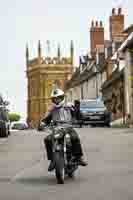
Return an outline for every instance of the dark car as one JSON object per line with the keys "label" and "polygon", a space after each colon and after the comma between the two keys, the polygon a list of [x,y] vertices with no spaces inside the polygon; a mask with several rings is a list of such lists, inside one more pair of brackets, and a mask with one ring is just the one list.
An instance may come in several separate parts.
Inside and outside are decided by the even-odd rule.
{"label": "dark car", "polygon": [[89,124],[94,126],[98,124],[99,124],[110,127],[111,118],[111,114],[106,108],[104,105],[103,101],[98,99],[90,99],[88,100],[81,100],[80,103],[80,108],[81,116],[83,124]]}
{"label": "dark car", "polygon": [[17,122],[12,122],[11,125],[11,130],[27,130],[28,128],[28,126],[26,122],[23,122],[19,121]]}
{"label": "dark car", "polygon": [[9,128],[10,130],[9,126],[10,128],[10,123],[8,114],[8,110],[6,109],[5,105],[0,105],[0,137],[8,137],[8,136],[10,133]]}

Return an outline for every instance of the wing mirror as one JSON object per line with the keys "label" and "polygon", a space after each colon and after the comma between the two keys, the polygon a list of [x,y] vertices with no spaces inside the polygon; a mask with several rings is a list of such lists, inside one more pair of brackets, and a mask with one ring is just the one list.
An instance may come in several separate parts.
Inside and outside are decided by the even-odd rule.
{"label": "wing mirror", "polygon": [[10,104],[9,101],[4,101],[4,105],[7,106]]}

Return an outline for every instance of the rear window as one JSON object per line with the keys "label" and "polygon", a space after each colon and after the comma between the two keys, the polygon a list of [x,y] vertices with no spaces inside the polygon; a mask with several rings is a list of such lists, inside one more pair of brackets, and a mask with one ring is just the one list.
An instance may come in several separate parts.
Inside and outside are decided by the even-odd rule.
{"label": "rear window", "polygon": [[21,129],[26,128],[26,125],[21,123],[14,123],[12,127],[12,129]]}
{"label": "rear window", "polygon": [[104,108],[105,107],[102,101],[84,101],[80,103],[80,107],[83,108]]}

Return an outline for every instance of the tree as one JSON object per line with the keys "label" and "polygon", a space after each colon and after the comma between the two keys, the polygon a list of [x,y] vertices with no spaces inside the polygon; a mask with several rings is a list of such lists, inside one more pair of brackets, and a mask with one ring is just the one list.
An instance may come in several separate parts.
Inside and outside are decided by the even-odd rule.
{"label": "tree", "polygon": [[9,113],[9,118],[10,122],[17,121],[19,121],[21,117],[19,114],[15,113]]}

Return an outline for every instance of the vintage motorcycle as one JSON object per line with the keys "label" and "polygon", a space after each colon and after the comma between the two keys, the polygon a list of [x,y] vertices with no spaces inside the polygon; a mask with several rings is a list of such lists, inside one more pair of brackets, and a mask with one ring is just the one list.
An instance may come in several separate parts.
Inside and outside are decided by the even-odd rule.
{"label": "vintage motorcycle", "polygon": [[66,126],[69,126],[68,122],[56,121],[51,121],[50,125],[44,128],[48,128],[52,133],[53,152],[53,153],[55,168],[55,173],[58,185],[59,184],[64,184],[64,181],[65,175],[72,178],[74,174],[75,170],[79,169],[78,168],[78,163],[74,158],[72,154],[72,147],[71,138],[69,134],[66,130]]}

